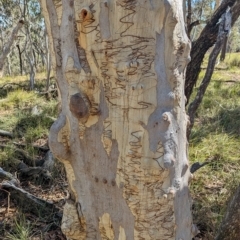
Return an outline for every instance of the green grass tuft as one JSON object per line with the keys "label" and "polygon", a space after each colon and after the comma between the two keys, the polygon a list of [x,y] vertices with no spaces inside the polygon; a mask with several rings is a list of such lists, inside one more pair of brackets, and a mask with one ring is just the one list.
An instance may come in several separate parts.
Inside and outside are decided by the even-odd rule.
{"label": "green grass tuft", "polygon": [[10,234],[9,232],[6,237],[7,240],[27,240],[31,239],[31,230],[30,223],[25,220],[24,214],[17,218],[19,219],[15,219],[15,223],[13,228]]}
{"label": "green grass tuft", "polygon": [[[213,240],[215,237],[225,211],[229,197],[234,193],[235,188],[239,185],[240,179],[240,86],[240,70],[236,68],[240,59],[240,53],[234,54],[227,54],[225,62],[225,69],[215,71],[208,88],[204,96],[203,101],[198,110],[194,127],[192,130],[189,145],[189,157],[191,162],[203,162],[207,159],[212,158],[210,163],[196,172],[191,183],[191,194],[193,198],[193,211],[194,221],[198,226],[204,239]],[[204,77],[205,70],[202,70],[199,76],[199,81]],[[194,91],[192,98],[193,100],[200,82],[199,82]],[[220,63],[218,67],[222,67],[224,63]]]}
{"label": "green grass tuft", "polygon": [[37,96],[34,92],[30,92],[20,89],[14,91],[9,93],[7,96],[7,98],[1,100],[0,103],[0,109],[5,110],[7,110],[15,108],[28,108],[34,105],[35,104],[37,104],[38,100]]}

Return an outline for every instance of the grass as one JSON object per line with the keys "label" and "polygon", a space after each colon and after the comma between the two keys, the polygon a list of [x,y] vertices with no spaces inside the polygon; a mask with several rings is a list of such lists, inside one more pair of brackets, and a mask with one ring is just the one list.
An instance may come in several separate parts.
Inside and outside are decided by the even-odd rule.
{"label": "grass", "polygon": [[7,98],[1,100],[0,105],[0,110],[9,110],[14,108],[21,109],[31,107],[38,103],[39,100],[37,96],[34,92],[29,92],[21,89],[17,89],[17,90],[10,92],[7,96]]}
{"label": "grass", "polygon": [[[44,95],[37,93],[40,91],[45,91],[45,86],[46,82],[44,79],[44,73],[39,73],[36,78],[36,91],[29,91],[29,82],[26,76],[6,77],[0,79],[0,129],[11,132],[13,133],[15,141],[23,143],[27,145],[27,150],[31,155],[36,153],[33,149],[32,145],[36,143],[39,139],[47,139],[49,130],[53,122],[53,118],[56,118],[57,114],[57,103],[56,99],[47,100]],[[8,165],[9,166],[14,155],[14,151],[11,151],[11,146],[0,153],[0,162]]]}
{"label": "grass", "polygon": [[6,240],[27,240],[31,239],[31,231],[30,222],[27,222],[23,214],[19,216],[21,217],[15,218],[15,223],[13,228],[11,232],[6,235]]}
{"label": "grass", "polygon": [[[7,171],[17,175],[21,182],[21,186],[27,191],[41,198],[56,202],[57,203],[64,198],[63,187],[61,184],[65,184],[65,173],[62,164],[56,161],[53,168],[51,181],[47,182],[40,179],[31,179],[23,180],[18,173],[18,166],[16,166],[23,157],[19,152],[15,151],[16,147],[15,142],[24,145],[23,149],[33,160],[33,167],[36,160],[40,160],[44,158],[46,153],[39,150],[35,146],[41,146],[48,147],[47,144],[49,130],[58,114],[58,101],[54,98],[48,99],[45,95],[38,93],[45,91],[46,82],[43,78],[45,74],[37,74],[35,91],[29,91],[29,82],[26,76],[7,77],[0,79],[0,129],[13,133],[13,140],[0,136],[0,143],[1,147],[0,156],[0,167]],[[58,239],[64,239],[57,222],[44,223],[41,218],[30,213],[18,214],[18,206],[6,192],[0,191],[1,210],[0,213],[0,239],[16,240],[43,239],[50,239],[53,234]],[[8,210],[3,211],[4,207]],[[54,83],[52,78],[52,85]],[[11,200],[9,203],[8,198]]]}
{"label": "grass", "polygon": [[[28,75],[25,75],[21,76],[5,76],[1,78],[0,79],[0,84],[2,85],[10,83],[14,83],[13,82],[17,84],[27,83],[28,84],[29,77]],[[44,79],[46,77],[46,73],[44,72],[39,72],[37,73],[36,73],[35,77],[36,81],[40,81],[45,82],[41,80]]]}
{"label": "grass", "polygon": [[[194,174],[195,175],[191,185],[191,192],[193,199],[193,209],[194,221],[198,226],[202,234],[203,239],[210,240],[214,239],[222,218],[226,209],[227,203],[230,197],[234,192],[235,188],[239,185],[240,179],[240,87],[240,71],[236,68],[240,59],[240,54],[227,54],[225,63],[221,63],[220,67],[224,65],[226,69],[215,71],[208,88],[204,96],[203,101],[198,110],[194,127],[191,134],[189,153],[191,163],[198,162],[202,162],[210,158],[214,159],[207,165]],[[205,70],[202,70],[199,76],[199,81],[204,77]],[[194,91],[193,97],[197,90],[198,85]]]}
{"label": "grass", "polygon": [[[32,155],[36,154],[33,149],[32,145],[39,139],[43,139],[47,140],[49,130],[54,121],[53,119],[57,117],[57,103],[56,99],[47,100],[44,96],[32,91],[27,90],[28,82],[29,81],[25,81],[23,77],[21,77],[21,87],[14,85],[14,88],[8,89],[7,94],[0,95],[0,129],[7,131],[12,132],[16,141],[23,143],[27,145],[27,151]],[[3,162],[5,167],[7,162],[7,166],[11,166],[11,159],[13,159],[15,155],[11,148],[8,148],[0,153],[0,163]],[[0,80],[0,86],[4,86],[6,79],[12,82],[15,80],[8,77]],[[41,80],[40,80],[35,83],[38,87],[40,86],[45,87]]]}
{"label": "grass", "polygon": [[[25,76],[21,76],[16,78],[21,82],[21,87],[17,86],[13,88],[8,89],[7,94],[0,94],[0,129],[13,132],[18,136],[26,137],[28,142],[34,141],[38,138],[45,137],[48,133],[49,129],[53,122],[53,118],[57,117],[57,101],[53,99],[47,101],[45,97],[33,91],[26,90],[28,85],[28,81],[25,81]],[[0,85],[5,86],[6,81],[13,82],[16,80],[9,77],[5,77],[7,78],[0,79]],[[36,84],[38,88],[43,87],[44,85],[42,80],[38,80]]]}
{"label": "grass", "polygon": [[240,66],[240,54],[238,53],[230,53],[232,54],[227,54],[227,56],[225,60],[226,65],[230,66],[229,67],[229,69],[237,67],[238,69]]}
{"label": "grass", "polygon": [[[202,239],[207,240],[212,240],[215,236],[220,223],[225,211],[227,204],[229,198],[240,181],[240,79],[240,70],[238,69],[240,60],[240,54],[227,54],[225,62],[218,65],[220,70],[215,71],[202,103],[198,110],[194,128],[193,128],[189,145],[189,156],[192,163],[199,161],[202,162],[212,157],[211,163],[202,168],[194,174],[194,178],[191,184],[191,193],[193,200],[193,211],[194,221],[198,226],[201,232]],[[35,92],[29,92],[26,77],[8,78],[0,79],[0,87],[7,83],[17,81],[21,86],[6,87],[8,89],[0,89],[0,129],[13,132],[16,139],[21,142],[26,144],[29,155],[34,156],[38,154],[31,146],[39,140],[46,140],[50,126],[53,122],[52,118],[57,117],[57,101],[53,99],[48,101],[42,96]],[[29,239],[31,227],[26,220],[17,219],[12,225],[8,235],[8,239]],[[0,152],[0,165],[6,165],[10,163],[15,154],[12,148],[8,148]],[[54,178],[59,177],[59,172],[63,173],[62,164],[54,170]],[[37,85],[38,89],[44,89],[44,81],[38,80]],[[203,78],[205,70],[202,70],[199,76],[199,81]],[[33,112],[34,107],[38,109],[39,114],[34,116]],[[197,90],[198,85],[194,90],[193,97]]]}

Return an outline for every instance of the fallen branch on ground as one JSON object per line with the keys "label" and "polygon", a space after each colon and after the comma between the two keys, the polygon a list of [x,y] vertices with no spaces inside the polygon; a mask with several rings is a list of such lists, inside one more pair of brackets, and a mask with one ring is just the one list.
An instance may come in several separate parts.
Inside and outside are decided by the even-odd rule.
{"label": "fallen branch on ground", "polygon": [[25,178],[37,178],[37,179],[41,178],[46,180],[50,180],[52,177],[50,172],[46,169],[42,167],[30,167],[23,162],[15,158],[12,159],[13,166],[14,164],[20,174],[20,177]]}
{"label": "fallen branch on ground", "polygon": [[9,85],[11,86],[12,85],[16,85],[20,87],[25,87],[27,86],[16,83],[7,83],[5,84],[1,86],[0,85],[0,89],[2,89]]}
{"label": "fallen branch on ground", "polygon": [[15,186],[19,186],[20,183],[18,179],[11,174],[12,173],[7,172],[1,168],[0,169],[0,180],[7,180],[14,184]]}
{"label": "fallen branch on ground", "polygon": [[12,146],[5,145],[1,144],[0,147],[0,148],[4,149],[9,148],[7,149],[12,149],[19,157],[23,162],[30,166],[34,166],[32,167],[38,166],[42,166],[44,162],[44,160],[42,159],[35,159],[30,156],[29,155],[27,152],[21,149],[12,147]]}
{"label": "fallen branch on ground", "polygon": [[13,134],[10,132],[4,130],[0,130],[0,136],[11,138],[13,138]]}
{"label": "fallen branch on ground", "polygon": [[55,218],[55,219],[60,221],[61,219],[61,214],[59,213],[60,209],[55,206],[54,204],[39,198],[31,194],[23,189],[16,186],[13,183],[9,182],[3,182],[1,185],[1,189],[10,192],[10,194],[11,200],[16,201],[18,206],[22,209],[23,212],[27,212],[28,213],[30,212],[38,216],[40,215],[42,217],[46,220],[49,220]]}
{"label": "fallen branch on ground", "polygon": [[[16,149],[12,148],[20,155],[23,156],[24,159],[22,161],[16,158],[12,158],[10,164],[15,167],[22,178],[33,178],[33,177],[38,179],[41,178],[48,181],[52,179],[51,173],[46,168],[42,167],[45,161],[44,159],[39,160],[34,160],[31,158],[30,158],[26,152],[20,149]],[[10,147],[5,145],[0,145],[0,148],[5,148]],[[34,165],[34,161],[35,161],[35,167]],[[30,168],[29,166],[30,164]]]}

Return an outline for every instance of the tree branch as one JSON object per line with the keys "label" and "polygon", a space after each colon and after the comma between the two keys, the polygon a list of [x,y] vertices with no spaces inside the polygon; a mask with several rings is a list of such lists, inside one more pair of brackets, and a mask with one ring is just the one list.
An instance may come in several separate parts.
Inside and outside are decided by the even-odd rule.
{"label": "tree branch", "polygon": [[41,216],[46,219],[53,219],[54,217],[60,220],[61,216],[57,214],[60,210],[53,204],[37,197],[18,187],[13,184],[13,183],[9,182],[5,182],[0,185],[2,190],[6,190],[6,191],[10,192],[11,199],[17,202],[17,204],[23,211],[28,213],[30,212],[36,215],[37,216]]}
{"label": "tree branch", "polygon": [[20,183],[19,180],[10,173],[5,171],[1,168],[0,169],[0,180],[7,180],[9,181],[16,186],[19,186]]}
{"label": "tree branch", "polygon": [[209,57],[208,66],[205,75],[199,88],[196,96],[189,106],[188,111],[188,112],[190,119],[190,124],[187,131],[187,137],[189,138],[194,122],[195,114],[198,108],[202,101],[203,97],[211,79],[214,69],[216,61],[217,58],[222,48],[224,41],[226,37],[230,31],[231,25],[231,14],[229,10],[228,12],[224,13],[222,17],[222,20],[219,26],[219,31],[217,41],[214,48],[211,53]]}
{"label": "tree branch", "polygon": [[201,65],[203,61],[205,54],[209,49],[211,47],[215,44],[217,38],[218,32],[218,23],[222,15],[226,11],[228,7],[231,7],[232,17],[232,25],[235,23],[240,14],[240,1],[236,0],[224,0],[219,7],[215,12],[204,28],[199,37],[195,42],[193,42],[191,51],[190,56],[191,54],[191,60],[187,67],[186,73],[185,92],[186,97],[187,101],[186,104],[188,104],[191,95],[198,78],[198,76],[201,70]]}
{"label": "tree branch", "polygon": [[13,138],[13,134],[9,132],[4,130],[0,130],[0,136],[11,138]]}

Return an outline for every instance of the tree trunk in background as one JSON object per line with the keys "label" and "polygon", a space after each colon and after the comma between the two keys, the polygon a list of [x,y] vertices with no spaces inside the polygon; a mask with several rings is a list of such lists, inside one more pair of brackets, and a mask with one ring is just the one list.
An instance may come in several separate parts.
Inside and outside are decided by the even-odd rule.
{"label": "tree trunk in background", "polygon": [[188,103],[194,87],[196,85],[199,74],[201,70],[201,65],[203,61],[205,55],[209,48],[213,46],[217,40],[218,30],[219,26],[218,25],[220,19],[223,13],[231,6],[232,18],[232,26],[236,21],[240,14],[240,1],[236,0],[223,0],[219,7],[215,12],[202,31],[198,39],[193,42],[190,55],[191,55],[191,60],[187,67],[186,76],[185,90],[185,94],[187,99],[187,103]]}
{"label": "tree trunk in background", "polygon": [[185,31],[182,9],[182,1],[106,0],[93,1],[87,0],[41,0],[42,7],[50,40],[50,45],[53,55],[53,63],[62,103],[62,110],[59,117],[50,130],[49,143],[52,151],[65,165],[71,191],[71,198],[65,204],[62,228],[68,239],[101,239],[130,240],[135,239],[188,240],[192,239],[192,223],[188,185],[190,174],[188,165],[186,131],[187,119],[185,111],[184,85],[185,67],[189,59],[190,44]]}
{"label": "tree trunk in background", "polygon": [[49,91],[50,81],[51,65],[51,56],[48,37],[46,30],[45,32],[45,38],[46,54],[46,68],[47,74],[46,85],[46,89],[47,93]]}
{"label": "tree trunk in background", "polygon": [[22,56],[22,52],[21,51],[20,46],[18,43],[16,46],[18,50],[19,58],[20,73],[22,75],[23,75],[23,71]]}
{"label": "tree trunk in background", "polygon": [[12,45],[16,37],[18,32],[21,28],[23,26],[24,22],[23,20],[20,20],[17,25],[13,30],[9,39],[6,45],[4,46],[3,51],[0,56],[0,77],[4,76],[3,75],[3,71],[4,63],[6,59],[6,58],[10,52],[11,48]]}
{"label": "tree trunk in background", "polygon": [[208,62],[207,69],[203,79],[200,86],[199,87],[195,98],[189,105],[188,109],[188,113],[190,121],[190,123],[187,130],[187,135],[188,139],[190,138],[190,134],[193,126],[194,125],[194,121],[197,109],[198,109],[203,99],[205,93],[210,82],[215,66],[217,58],[221,50],[224,48],[225,40],[228,36],[231,30],[231,27],[232,15],[230,11],[228,11],[222,15],[219,25],[218,37],[215,45],[209,57]]}
{"label": "tree trunk in background", "polygon": [[30,32],[31,32],[31,28],[28,26],[26,26],[26,35],[28,46],[26,48],[25,55],[29,65],[29,75],[30,79],[29,82],[30,86],[30,90],[34,90],[35,82],[36,64],[36,58],[35,53],[33,48],[32,39]]}
{"label": "tree trunk in background", "polygon": [[239,186],[236,191],[229,204],[226,212],[222,222],[219,229],[216,239],[217,240],[235,240],[240,239],[240,186]]}
{"label": "tree trunk in background", "polygon": [[9,75],[10,77],[12,73],[11,68],[11,60],[8,54],[6,61],[7,60],[8,76]]}

